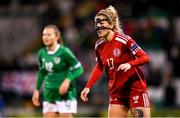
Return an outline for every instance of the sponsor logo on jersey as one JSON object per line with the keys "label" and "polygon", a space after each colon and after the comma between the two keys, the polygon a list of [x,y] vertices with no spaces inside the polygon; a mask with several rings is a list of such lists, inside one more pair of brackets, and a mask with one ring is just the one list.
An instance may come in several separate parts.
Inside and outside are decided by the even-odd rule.
{"label": "sponsor logo on jersey", "polygon": [[61,59],[58,57],[54,57],[54,63],[56,64],[60,63]]}
{"label": "sponsor logo on jersey", "polygon": [[117,57],[120,56],[120,49],[119,48],[115,48],[113,51],[113,55]]}
{"label": "sponsor logo on jersey", "polygon": [[139,96],[135,96],[133,97],[134,103],[138,103]]}

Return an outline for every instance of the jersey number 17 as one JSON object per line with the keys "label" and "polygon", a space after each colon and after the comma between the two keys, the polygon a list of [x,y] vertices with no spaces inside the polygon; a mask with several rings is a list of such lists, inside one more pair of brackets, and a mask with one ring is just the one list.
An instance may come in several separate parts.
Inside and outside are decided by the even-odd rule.
{"label": "jersey number 17", "polygon": [[113,58],[109,58],[106,60],[108,65],[110,69],[114,69],[114,62]]}

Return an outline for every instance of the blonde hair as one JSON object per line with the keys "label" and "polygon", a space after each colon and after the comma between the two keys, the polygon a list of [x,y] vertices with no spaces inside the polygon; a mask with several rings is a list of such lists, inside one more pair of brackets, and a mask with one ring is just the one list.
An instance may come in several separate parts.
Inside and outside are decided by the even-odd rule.
{"label": "blonde hair", "polygon": [[54,29],[56,37],[57,36],[59,40],[59,42],[62,46],[63,44],[63,42],[60,30],[58,28],[56,25],[48,25],[44,27],[44,29],[49,28],[50,28]]}
{"label": "blonde hair", "polygon": [[111,5],[105,9],[100,10],[95,17],[96,20],[96,17],[102,15],[107,17],[109,21],[109,22],[114,24],[114,26],[112,30],[115,31],[119,32],[123,32],[121,26],[120,22],[119,17],[115,8]]}

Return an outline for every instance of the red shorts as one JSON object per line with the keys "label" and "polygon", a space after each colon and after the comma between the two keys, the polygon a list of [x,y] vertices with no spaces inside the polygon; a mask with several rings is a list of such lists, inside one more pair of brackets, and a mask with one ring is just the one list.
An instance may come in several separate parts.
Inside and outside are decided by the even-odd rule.
{"label": "red shorts", "polygon": [[150,107],[150,103],[148,94],[145,92],[144,93],[140,92],[136,92],[136,93],[131,94],[127,97],[122,97],[112,98],[114,99],[110,98],[109,101],[109,103],[112,104],[117,104],[127,106],[130,108],[139,107],[143,107],[148,108]]}

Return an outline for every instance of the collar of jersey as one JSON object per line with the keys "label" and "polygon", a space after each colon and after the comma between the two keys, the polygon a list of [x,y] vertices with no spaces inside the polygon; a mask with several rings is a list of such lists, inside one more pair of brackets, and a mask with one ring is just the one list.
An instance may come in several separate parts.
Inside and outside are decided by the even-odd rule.
{"label": "collar of jersey", "polygon": [[59,48],[60,48],[60,44],[57,44],[55,50],[53,51],[47,51],[47,53],[51,55],[56,53]]}
{"label": "collar of jersey", "polygon": [[114,32],[112,39],[113,40],[114,40],[118,33],[119,32]]}

